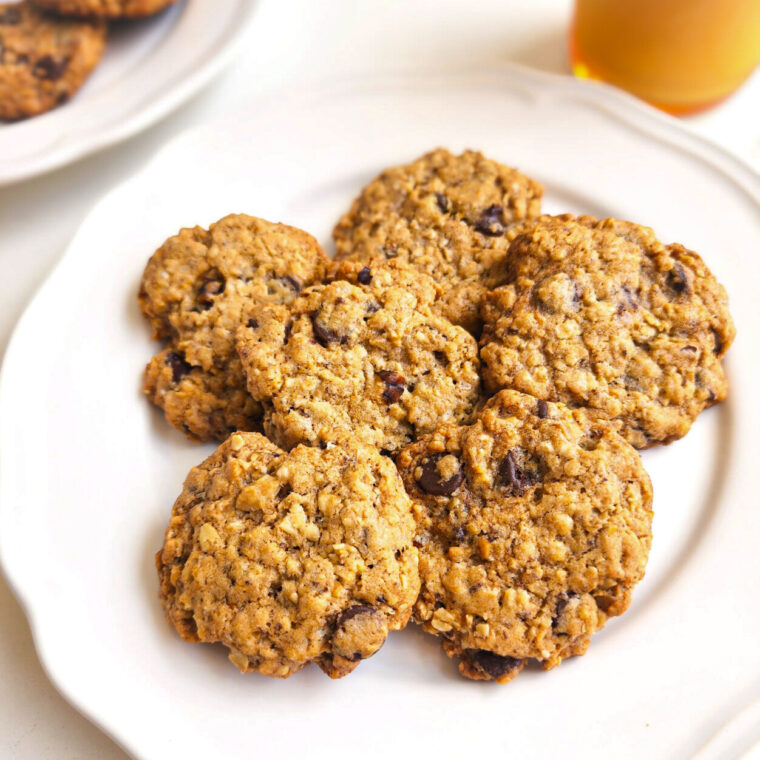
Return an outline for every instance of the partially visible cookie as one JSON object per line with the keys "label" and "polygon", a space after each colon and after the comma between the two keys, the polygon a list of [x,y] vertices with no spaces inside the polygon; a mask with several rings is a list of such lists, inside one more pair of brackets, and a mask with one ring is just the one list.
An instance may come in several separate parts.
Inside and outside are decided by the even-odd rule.
{"label": "partially visible cookie", "polygon": [[735,334],[725,291],[698,255],[677,244],[663,246],[650,229],[622,220],[563,217],[547,217],[515,239],[508,252],[508,283],[488,294],[483,304],[484,327],[480,345],[484,381],[491,392],[507,387],[544,399],[585,407],[612,424],[637,449],[673,441],[685,435],[700,411],[726,398],[727,384],[721,361]]}
{"label": "partially visible cookie", "polygon": [[66,16],[102,18],[114,19],[123,18],[134,18],[152,15],[177,2],[177,0],[33,0],[39,7]]}
{"label": "partially visible cookie", "polygon": [[405,627],[419,589],[418,554],[412,543],[414,528],[409,501],[393,463],[371,447],[347,440],[324,450],[300,446],[287,454],[257,433],[235,433],[204,462],[190,472],[176,502],[162,548],[156,556],[162,602],[169,619],[184,639],[195,642],[222,642],[230,651],[230,659],[242,672],[254,671],[284,679],[313,661],[332,678],[344,676],[381,647],[390,631]]}
{"label": "partially visible cookie", "polygon": [[240,379],[243,375],[238,355],[231,356],[226,367],[204,369],[190,365],[179,353],[169,347],[152,358],[145,371],[144,390],[150,400],[164,410],[167,421],[175,428],[184,432],[191,438],[203,440],[223,440],[233,430],[251,431],[261,428],[261,406],[253,400]]}
{"label": "partially visible cookie", "polygon": [[512,391],[502,391],[489,402],[471,427],[444,426],[401,451],[396,460],[414,506],[422,586],[413,616],[427,631],[441,637],[445,653],[460,660],[459,671],[468,678],[506,683],[518,673],[529,658],[550,669],[568,657],[585,653],[592,635],[628,607],[633,588],[644,575],[651,539],[651,485],[637,452],[605,423],[591,419],[584,410],[574,410]]}
{"label": "partially visible cookie", "polygon": [[36,115],[49,110],[71,98],[84,82],[100,60],[106,41],[106,28],[104,22],[63,19],[40,12],[30,2],[0,3],[0,120],[14,120]]}
{"label": "partially visible cookie", "polygon": [[323,278],[329,261],[314,238],[303,230],[245,215],[230,215],[211,225],[208,230],[198,227],[183,230],[166,241],[153,255],[147,265],[141,282],[139,301],[142,312],[151,322],[156,338],[169,340],[169,347],[147,365],[144,390],[153,401],[164,409],[170,423],[191,437],[201,440],[224,439],[234,429],[257,429],[261,409],[245,391],[245,383],[235,345],[235,332],[254,303],[286,304],[293,300],[302,288]]}
{"label": "partially visible cookie", "polygon": [[469,150],[457,156],[440,147],[407,165],[389,168],[365,187],[335,227],[336,258],[367,262],[374,259],[394,259],[410,264],[430,276],[443,288],[442,312],[452,321],[476,332],[479,326],[479,303],[485,291],[503,283],[503,256],[515,232],[515,225],[538,216],[543,190],[539,184],[515,170]]}
{"label": "partially visible cookie", "polygon": [[238,330],[238,347],[251,395],[264,406],[264,431],[285,449],[300,443],[323,445],[347,433],[390,454],[444,422],[466,422],[479,400],[479,386],[477,346],[471,334],[431,311],[438,293],[432,279],[399,262],[386,262],[358,268],[352,263],[330,283],[310,287],[288,306],[260,305],[250,310],[248,322]]}

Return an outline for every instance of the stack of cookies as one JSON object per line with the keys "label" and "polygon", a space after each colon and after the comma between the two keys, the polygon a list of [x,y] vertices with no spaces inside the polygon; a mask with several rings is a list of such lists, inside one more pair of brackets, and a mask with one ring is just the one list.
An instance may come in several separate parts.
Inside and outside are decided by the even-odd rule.
{"label": "stack of cookies", "polygon": [[147,366],[144,390],[173,426],[197,441],[222,440],[220,448],[187,476],[156,561],[165,613],[185,640],[224,643],[238,669],[284,678],[313,662],[333,678],[344,676],[380,648],[388,635],[413,620],[435,636],[466,678],[508,682],[532,659],[547,669],[586,651],[592,635],[628,607],[634,587],[643,576],[651,540],[652,488],[637,450],[685,436],[699,412],[725,398],[727,390],[721,359],[735,337],[724,291],[695,252],[659,242],[650,229],[626,221],[540,214],[540,184],[471,150],[456,156],[441,148],[408,165],[387,170],[365,188],[335,228],[336,258],[330,261],[313,237],[295,228],[238,214],[210,226],[183,230],[157,250],[147,265],[139,294],[140,307],[165,345]]}
{"label": "stack of cookies", "polygon": [[69,100],[83,84],[100,61],[106,44],[107,20],[142,17],[154,14],[177,0],[32,0],[14,3],[0,3],[0,120],[17,120],[45,112]]}

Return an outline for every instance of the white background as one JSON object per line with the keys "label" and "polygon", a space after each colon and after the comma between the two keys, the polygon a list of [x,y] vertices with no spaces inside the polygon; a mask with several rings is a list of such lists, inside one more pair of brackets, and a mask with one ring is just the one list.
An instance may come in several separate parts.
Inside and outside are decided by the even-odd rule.
{"label": "white background", "polygon": [[[394,0],[263,0],[246,37],[240,58],[197,98],[153,128],[122,145],[35,180],[0,190],[0,351],[4,349],[20,312],[61,254],[88,209],[107,190],[134,172],[166,141],[185,128],[230,113],[259,94],[347,72],[479,64],[510,60],[559,73],[567,73],[566,40],[571,0]],[[110,760],[127,756],[58,696],[46,678],[36,658],[29,629],[21,610],[0,578],[0,757],[4,759]],[[760,169],[760,123],[757,118],[760,97],[760,72],[736,96],[712,112],[685,120],[687,125],[742,156]],[[125,230],[113,230],[119,236],[141,220],[124,219]],[[76,621],[61,621],[61,625],[76,625]]]}

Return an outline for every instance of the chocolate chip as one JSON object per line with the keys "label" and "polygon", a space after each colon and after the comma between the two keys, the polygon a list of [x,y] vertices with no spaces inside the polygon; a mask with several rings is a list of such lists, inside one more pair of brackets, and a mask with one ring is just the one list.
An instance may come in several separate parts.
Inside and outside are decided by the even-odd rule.
{"label": "chocolate chip", "polygon": [[0,11],[0,24],[7,25],[16,25],[21,23],[22,17],[20,9],[17,7],[11,6]]}
{"label": "chocolate chip", "polygon": [[559,626],[560,619],[571,598],[577,596],[576,592],[569,591],[571,592],[564,593],[557,598],[555,605],[555,611],[552,620],[552,628],[555,629]]}
{"label": "chocolate chip", "polygon": [[484,235],[493,237],[503,235],[506,229],[503,214],[503,209],[501,206],[494,204],[484,210],[475,226],[476,231]]}
{"label": "chocolate chip", "polygon": [[436,193],[435,196],[437,204],[439,208],[442,213],[449,213],[451,209],[451,202],[444,194],[440,193]]}
{"label": "chocolate chip", "polygon": [[301,283],[295,278],[289,275],[284,275],[281,279],[286,283],[289,288],[293,290],[295,294],[300,293],[301,289]]}
{"label": "chocolate chip", "polygon": [[311,320],[315,339],[324,347],[328,347],[330,343],[338,343],[345,344],[348,337],[339,335],[337,332],[321,324],[316,313],[311,315]]}
{"label": "chocolate chip", "polygon": [[666,283],[676,294],[688,293],[689,287],[687,276],[685,270],[678,262],[674,262],[674,266],[666,276]]}
{"label": "chocolate chip", "polygon": [[615,602],[615,598],[609,595],[605,594],[594,596],[594,600],[598,608],[606,614]]}
{"label": "chocolate chip", "polygon": [[464,651],[465,657],[468,662],[483,673],[495,679],[498,679],[523,666],[523,660],[508,656],[502,656],[487,650],[479,650],[472,649]]}
{"label": "chocolate chip", "polygon": [[397,372],[388,370],[380,370],[376,373],[384,382],[386,386],[382,394],[382,398],[389,404],[394,403],[401,397],[405,389],[405,378]]}
{"label": "chocolate chip", "polygon": [[621,292],[623,297],[617,308],[617,314],[619,315],[623,313],[627,310],[637,310],[639,306],[637,295],[633,289],[626,285],[621,286]]}
{"label": "chocolate chip", "polygon": [[215,275],[204,280],[201,284],[196,297],[196,302],[199,306],[201,310],[208,310],[213,304],[215,296],[224,292],[225,287],[225,283],[221,276]]}
{"label": "chocolate chip", "polygon": [[192,365],[189,364],[181,353],[171,352],[166,355],[165,362],[167,366],[171,367],[172,371],[172,379],[174,383],[179,382],[185,375],[189,374],[192,369]]}
{"label": "chocolate chip", "polygon": [[248,319],[247,324],[251,329],[256,329],[259,327],[259,323],[254,317]]}
{"label": "chocolate chip", "polygon": [[45,81],[55,81],[61,78],[68,67],[69,59],[67,58],[57,60],[48,55],[37,60],[32,70],[33,75],[39,79]]}
{"label": "chocolate chip", "polygon": [[357,280],[360,284],[367,285],[371,282],[372,278],[371,270],[365,266],[359,271],[357,276]]}
{"label": "chocolate chip", "polygon": [[713,328],[710,329],[712,333],[714,341],[714,354],[717,356],[721,356],[724,350],[724,343],[721,337],[717,331]]}
{"label": "chocolate chip", "polygon": [[422,465],[420,474],[417,478],[417,482],[420,488],[425,492],[431,495],[437,495],[448,496],[454,493],[464,480],[464,475],[461,464],[453,476],[447,480],[443,480],[437,465],[440,460],[450,455],[444,451],[430,456]]}
{"label": "chocolate chip", "polygon": [[374,314],[382,308],[380,304],[374,301],[367,303],[365,311],[369,314]]}
{"label": "chocolate chip", "polygon": [[367,605],[354,605],[341,613],[336,622],[336,627],[339,628],[345,624],[346,622],[359,615],[366,614],[373,615],[377,612],[374,607]]}
{"label": "chocolate chip", "polygon": [[540,398],[537,403],[537,408],[536,412],[538,417],[542,419],[547,418],[549,410],[548,409],[548,405],[546,401]]}
{"label": "chocolate chip", "polygon": [[443,351],[437,350],[433,351],[433,355],[437,362],[438,362],[444,366],[448,366],[449,362],[447,355]]}
{"label": "chocolate chip", "polygon": [[286,345],[289,341],[291,335],[292,329],[292,321],[288,321],[284,328],[284,333],[283,344]]}
{"label": "chocolate chip", "polygon": [[355,662],[370,656],[382,646],[386,638],[388,631],[387,622],[384,615],[375,607],[364,604],[357,604],[345,610],[337,617],[331,643],[333,654]]}
{"label": "chocolate chip", "polygon": [[531,460],[531,458],[519,449],[509,451],[499,466],[499,476],[503,485],[511,491],[512,495],[521,496],[529,488],[542,479],[542,469],[539,463]]}

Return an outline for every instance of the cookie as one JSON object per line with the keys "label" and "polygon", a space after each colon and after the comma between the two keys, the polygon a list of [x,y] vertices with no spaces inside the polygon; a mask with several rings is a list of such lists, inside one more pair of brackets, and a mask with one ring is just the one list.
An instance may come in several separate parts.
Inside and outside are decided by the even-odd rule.
{"label": "cookie", "polygon": [[398,453],[397,465],[414,504],[422,586],[413,616],[430,633],[440,636],[445,654],[458,659],[460,672],[468,678],[506,683],[517,675],[527,660],[537,660],[548,670],[568,657],[585,653],[592,635],[628,607],[634,586],[644,575],[651,539],[651,485],[637,452],[603,421],[594,421],[586,412],[505,390],[489,401],[472,426],[444,426]]}
{"label": "cookie", "polygon": [[233,430],[259,430],[261,421],[261,406],[250,397],[241,379],[243,376],[239,358],[235,355],[229,358],[227,366],[220,369],[213,366],[207,370],[191,366],[176,350],[166,349],[151,359],[146,369],[144,379],[144,391],[152,402],[162,408],[168,422],[175,428],[184,432],[190,437],[205,440],[222,439]]}
{"label": "cookie", "polygon": [[251,310],[248,321],[238,331],[238,347],[251,395],[263,405],[265,433],[285,449],[297,444],[324,445],[347,433],[390,454],[444,422],[459,423],[469,418],[479,398],[479,384],[477,346],[473,336],[430,310],[439,292],[430,278],[398,262],[385,262],[365,268],[350,264],[331,282],[306,289],[288,306],[261,305]]}
{"label": "cookie", "polygon": [[64,16],[106,18],[111,19],[143,17],[153,15],[178,1],[176,0],[34,0],[37,6]]}
{"label": "cookie", "polygon": [[156,339],[168,340],[169,344],[146,368],[145,391],[151,400],[164,409],[169,423],[197,440],[224,440],[231,431],[258,429],[262,409],[245,392],[245,380],[235,346],[235,331],[252,305],[259,302],[282,304],[292,301],[303,287],[324,278],[329,261],[314,238],[302,230],[244,215],[230,215],[204,229],[200,227],[184,229],[166,241],[152,256],[145,269],[139,293],[140,308],[153,327]]}
{"label": "cookie", "polygon": [[538,216],[543,191],[540,185],[517,171],[469,150],[457,156],[440,147],[409,164],[388,169],[364,188],[334,229],[336,259],[366,262],[375,259],[394,259],[408,263],[432,277],[445,291],[440,307],[444,316],[474,332],[480,328],[479,302],[485,290],[503,283],[503,258],[517,224]]}
{"label": "cookie", "polygon": [[170,622],[187,642],[221,642],[230,650],[229,659],[243,672],[254,671],[284,679],[313,661],[333,679],[345,675],[380,648],[390,631],[404,628],[419,590],[418,554],[412,543],[414,531],[411,506],[393,463],[371,447],[347,440],[324,450],[300,446],[287,454],[258,433],[234,433],[201,465],[192,469],[175,504],[162,548],[156,557],[162,603]]}
{"label": "cookie", "polygon": [[41,12],[28,2],[0,4],[0,120],[15,120],[43,113],[65,102],[75,94],[98,63],[105,47],[106,29],[104,22],[61,19]]}
{"label": "cookie", "polygon": [[725,398],[728,389],[721,361],[735,334],[725,291],[697,254],[677,244],[662,245],[651,229],[620,220],[565,217],[548,217],[515,239],[508,252],[508,283],[488,294],[483,303],[484,328],[480,346],[484,380],[490,392],[509,387],[545,400],[560,401],[575,407],[587,407],[596,415],[609,421],[637,449],[683,437],[701,411]]}

